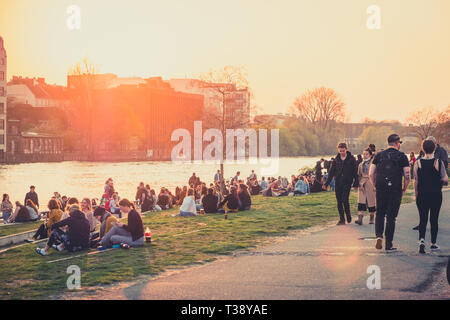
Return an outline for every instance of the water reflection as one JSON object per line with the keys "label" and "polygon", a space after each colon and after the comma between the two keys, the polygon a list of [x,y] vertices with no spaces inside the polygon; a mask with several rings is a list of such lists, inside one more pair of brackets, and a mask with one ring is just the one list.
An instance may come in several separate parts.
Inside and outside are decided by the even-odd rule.
{"label": "water reflection", "polygon": [[[118,162],[114,163],[84,162],[38,163],[0,166],[0,194],[8,193],[13,201],[18,200],[22,202],[31,184],[35,185],[41,205],[45,204],[55,190],[66,196],[101,198],[104,182],[111,176],[114,180],[115,188],[119,193],[120,197],[134,198],[137,186],[140,181],[147,183],[156,190],[164,186],[172,190],[177,186],[185,185],[194,171],[201,179],[209,184],[213,179],[215,173],[220,166],[213,163],[177,163],[153,161],[151,162]],[[272,176],[289,176],[305,166],[312,166],[322,157],[298,157],[294,158],[279,158],[279,172]],[[261,168],[268,166],[260,163],[254,164],[247,161],[243,164],[231,163],[225,163],[225,178],[232,177],[239,169],[242,177],[246,177],[250,174],[252,169],[261,177]]]}

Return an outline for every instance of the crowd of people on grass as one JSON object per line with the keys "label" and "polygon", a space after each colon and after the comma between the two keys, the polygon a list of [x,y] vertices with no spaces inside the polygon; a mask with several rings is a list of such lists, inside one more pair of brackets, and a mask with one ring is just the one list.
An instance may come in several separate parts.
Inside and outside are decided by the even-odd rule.
{"label": "crowd of people on grass", "polygon": [[[208,185],[193,173],[185,186],[175,188],[173,193],[163,186],[158,194],[142,181],[137,188],[135,200],[121,199],[114,187],[113,179],[109,178],[105,183],[101,200],[85,198],[80,202],[77,198],[62,196],[57,191],[47,203],[47,211],[39,211],[39,200],[34,186],[30,186],[30,191],[25,195],[24,205],[16,201],[15,211],[7,193],[3,195],[1,209],[4,223],[36,221],[44,220],[30,241],[49,238],[45,248],[35,248],[39,254],[46,255],[49,249],[76,251],[92,248],[106,249],[115,246],[134,247],[144,245],[144,229],[141,214],[150,211],[160,211],[179,206],[178,216],[194,216],[200,214],[220,214],[250,210],[252,203],[252,196],[260,194],[265,197],[302,196],[330,189],[335,192],[339,217],[338,225],[344,225],[352,221],[349,197],[352,186],[358,193],[358,218],[355,223],[362,226],[365,211],[369,212],[369,224],[375,224],[375,231],[377,238],[376,248],[381,250],[383,237],[385,237],[385,250],[394,250],[393,241],[395,222],[403,194],[411,181],[411,176],[415,177],[415,192],[420,222],[414,229],[419,231],[420,252],[425,252],[425,232],[428,219],[431,225],[431,249],[437,249],[438,218],[442,200],[442,185],[447,183],[448,154],[432,136],[424,140],[418,158],[412,152],[409,159],[400,149],[401,141],[398,135],[394,134],[387,137],[388,147],[377,151],[375,145],[371,144],[356,158],[351,154],[344,142],[337,145],[338,154],[329,160],[322,159],[317,162],[315,168],[290,177],[263,177],[259,180],[254,170],[245,179],[238,170],[234,177],[224,181],[220,169],[214,176],[213,182]],[[126,216],[129,221],[124,225],[120,220]]]}

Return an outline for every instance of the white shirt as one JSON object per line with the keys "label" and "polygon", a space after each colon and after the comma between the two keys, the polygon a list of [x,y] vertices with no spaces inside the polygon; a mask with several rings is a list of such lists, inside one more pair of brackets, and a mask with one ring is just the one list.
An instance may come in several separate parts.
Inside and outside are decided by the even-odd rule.
{"label": "white shirt", "polygon": [[186,196],[184,199],[182,204],[179,211],[196,213],[196,206],[193,196]]}

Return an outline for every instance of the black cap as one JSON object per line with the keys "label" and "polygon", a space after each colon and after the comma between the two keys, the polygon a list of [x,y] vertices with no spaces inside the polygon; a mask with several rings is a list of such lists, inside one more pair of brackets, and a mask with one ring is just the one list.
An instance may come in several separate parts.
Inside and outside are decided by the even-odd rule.
{"label": "black cap", "polygon": [[392,134],[388,137],[387,141],[388,139],[388,143],[393,143],[398,142],[402,143],[401,139],[400,141],[400,136],[397,134]]}

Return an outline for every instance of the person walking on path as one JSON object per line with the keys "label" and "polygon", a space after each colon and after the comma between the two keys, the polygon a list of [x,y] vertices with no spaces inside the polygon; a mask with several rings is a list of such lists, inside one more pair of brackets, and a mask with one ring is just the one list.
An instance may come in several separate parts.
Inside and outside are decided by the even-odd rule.
{"label": "person walking on path", "polygon": [[[382,249],[383,233],[385,233],[385,251],[397,250],[393,245],[393,240],[395,229],[395,225],[403,194],[407,189],[410,182],[410,170],[408,158],[404,153],[399,151],[402,142],[397,134],[392,134],[387,139],[388,145],[387,149],[377,153],[372,162],[369,173],[369,177],[376,189],[376,199],[377,209],[375,223],[375,230],[377,239],[376,246],[378,250]],[[403,189],[402,187],[402,178],[404,177]],[[386,220],[386,230],[385,227],[385,218]]]}
{"label": "person walking on path", "polygon": [[352,221],[349,201],[349,197],[352,185],[356,188],[358,184],[357,170],[356,161],[353,155],[348,151],[346,143],[339,143],[337,147],[339,152],[333,161],[326,182],[323,186],[324,191],[331,182],[334,177],[335,179],[335,192],[340,219],[337,225],[345,225],[345,215],[349,224]]}
{"label": "person walking on path", "polygon": [[414,185],[415,189],[416,201],[420,216],[419,233],[419,253],[425,253],[425,235],[429,216],[431,229],[431,243],[430,250],[436,250],[440,247],[436,244],[438,231],[438,222],[439,214],[442,203],[442,187],[443,183],[448,182],[448,178],[444,164],[440,159],[435,158],[434,153],[436,145],[432,140],[424,140],[422,144],[422,149],[425,153],[424,157],[418,160],[414,167],[414,176],[416,177]]}
{"label": "person walking on path", "polygon": [[368,209],[370,216],[370,220],[369,224],[373,224],[376,210],[375,193],[375,188],[369,178],[369,169],[372,162],[372,150],[368,148],[363,151],[363,161],[359,164],[358,169],[359,192],[358,193],[358,220],[355,221],[356,224],[362,225],[364,213]]}
{"label": "person walking on path", "polygon": [[24,203],[26,204],[28,199],[32,200],[32,201],[39,209],[39,204],[37,192],[36,194],[35,190],[35,186],[33,185],[31,186],[30,187],[30,192],[27,193],[25,197]]}

